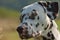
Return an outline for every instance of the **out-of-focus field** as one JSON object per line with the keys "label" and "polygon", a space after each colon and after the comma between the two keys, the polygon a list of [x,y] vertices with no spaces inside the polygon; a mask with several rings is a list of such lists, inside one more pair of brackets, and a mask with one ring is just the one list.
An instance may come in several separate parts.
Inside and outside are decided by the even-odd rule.
{"label": "out-of-focus field", "polygon": [[0,40],[19,40],[19,37],[17,31],[16,33],[16,29],[19,24],[19,15],[20,15],[18,11],[8,8],[0,7]]}
{"label": "out-of-focus field", "polygon": [[[7,8],[0,8],[0,40],[20,40],[20,39],[16,30],[16,29],[19,24],[19,17],[20,13],[18,11],[9,9]],[[56,21],[58,25],[58,29],[60,29],[60,19],[56,20]],[[30,39],[28,40],[32,40],[34,39]]]}

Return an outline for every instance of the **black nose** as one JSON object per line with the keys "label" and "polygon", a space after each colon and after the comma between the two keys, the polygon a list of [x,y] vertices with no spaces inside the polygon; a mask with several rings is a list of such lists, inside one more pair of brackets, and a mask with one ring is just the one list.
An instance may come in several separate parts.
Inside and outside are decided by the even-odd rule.
{"label": "black nose", "polygon": [[19,27],[17,27],[17,31],[18,33],[22,33],[23,29],[21,26]]}
{"label": "black nose", "polygon": [[20,37],[20,38],[25,39],[31,38],[32,36],[33,35],[29,35],[28,32],[28,28],[24,26],[21,26],[17,28],[17,31]]}
{"label": "black nose", "polygon": [[19,26],[17,29],[18,34],[19,33],[23,33],[24,31],[24,33],[28,31],[27,29],[29,28],[23,26]]}

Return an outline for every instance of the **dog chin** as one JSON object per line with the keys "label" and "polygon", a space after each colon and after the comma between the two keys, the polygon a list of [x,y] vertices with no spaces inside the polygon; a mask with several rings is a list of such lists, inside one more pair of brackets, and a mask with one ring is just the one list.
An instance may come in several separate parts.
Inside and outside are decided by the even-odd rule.
{"label": "dog chin", "polygon": [[20,34],[20,38],[23,39],[28,39],[34,37],[32,35],[26,34]]}

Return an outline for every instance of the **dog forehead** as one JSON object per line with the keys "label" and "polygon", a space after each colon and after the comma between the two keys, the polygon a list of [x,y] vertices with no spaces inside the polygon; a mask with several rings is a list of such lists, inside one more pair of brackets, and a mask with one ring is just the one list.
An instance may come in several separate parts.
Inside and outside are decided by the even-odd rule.
{"label": "dog forehead", "polygon": [[40,13],[44,13],[44,10],[42,6],[37,3],[39,2],[36,2],[32,4],[24,7],[22,13],[23,14],[28,14],[29,12],[29,14],[33,11],[31,10],[35,10],[39,12]]}
{"label": "dog forehead", "polygon": [[[24,7],[22,13],[21,12],[22,16],[24,14],[27,16],[24,16],[23,21],[23,22],[27,22],[35,26],[37,26],[41,24],[46,24],[46,20],[44,19],[46,19],[46,15],[42,6],[43,5],[38,4],[38,2],[36,2],[32,4]],[[35,19],[33,20],[30,18],[29,20],[29,15],[32,14],[33,9],[34,11],[35,9],[38,14],[39,15],[35,16]],[[27,19],[27,20],[24,19],[28,18]],[[30,14],[28,15],[25,14]]]}

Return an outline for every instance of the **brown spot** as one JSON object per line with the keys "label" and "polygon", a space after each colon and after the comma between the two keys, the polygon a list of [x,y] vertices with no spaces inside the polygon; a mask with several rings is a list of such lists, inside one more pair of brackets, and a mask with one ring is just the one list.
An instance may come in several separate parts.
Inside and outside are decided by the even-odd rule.
{"label": "brown spot", "polygon": [[54,40],[55,38],[53,34],[50,35],[53,37],[50,37]]}
{"label": "brown spot", "polygon": [[47,36],[50,37],[52,35],[48,32]]}
{"label": "brown spot", "polygon": [[43,29],[46,30],[48,28],[49,24],[48,24],[46,28]]}
{"label": "brown spot", "polygon": [[32,13],[35,17],[37,15],[36,11],[37,10],[33,9]]}
{"label": "brown spot", "polygon": [[39,21],[39,16],[37,18]]}
{"label": "brown spot", "polygon": [[33,25],[31,24],[30,24],[31,26]]}
{"label": "brown spot", "polygon": [[41,2],[38,2],[38,4],[43,6]]}
{"label": "brown spot", "polygon": [[44,7],[45,5],[46,7],[46,3],[40,2],[37,3],[42,6],[44,10],[45,14],[46,12],[46,11]]}
{"label": "brown spot", "polygon": [[52,20],[51,22],[49,30],[50,29],[54,26],[53,25]]}
{"label": "brown spot", "polygon": [[29,17],[29,19],[33,19],[34,21],[36,14],[37,16],[36,10],[33,9],[32,13]]}
{"label": "brown spot", "polygon": [[36,26],[37,28],[39,25],[39,23],[37,23]]}
{"label": "brown spot", "polygon": [[48,38],[47,38],[43,36],[42,35],[43,40],[48,40]]}
{"label": "brown spot", "polygon": [[24,17],[26,14],[24,14],[20,16],[20,21],[22,22]]}
{"label": "brown spot", "polygon": [[42,26],[44,25],[43,23]]}

